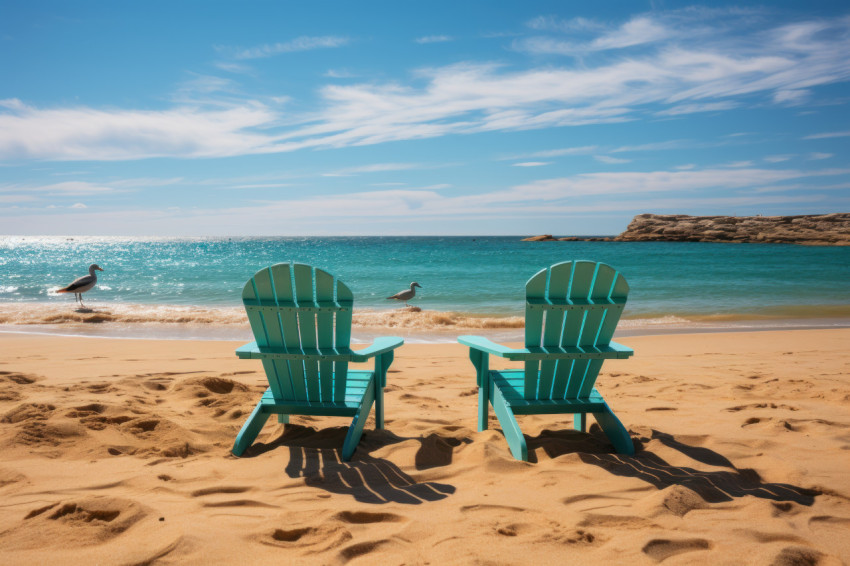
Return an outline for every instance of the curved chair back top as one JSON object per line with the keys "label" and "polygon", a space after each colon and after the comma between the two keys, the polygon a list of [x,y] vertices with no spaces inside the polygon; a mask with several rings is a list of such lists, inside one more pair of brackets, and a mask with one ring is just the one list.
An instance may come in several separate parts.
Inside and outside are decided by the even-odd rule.
{"label": "curved chair back top", "polygon": [[[604,263],[585,261],[571,261],[556,264],[537,273],[526,283],[525,347],[531,349],[576,349],[577,353],[609,345],[626,302],[629,288],[624,276]],[[579,354],[574,360],[526,362],[525,397],[529,399],[562,399],[588,396],[592,390],[603,360],[582,360]]]}
{"label": "curved chair back top", "polygon": [[350,346],[353,296],[349,288],[341,281],[323,270],[299,263],[280,263],[260,270],[246,282],[241,295],[257,345],[261,348],[268,348],[281,352],[283,359],[263,359],[272,392],[276,398],[297,401],[343,401],[348,362],[321,361],[319,354],[330,350],[347,351]]}

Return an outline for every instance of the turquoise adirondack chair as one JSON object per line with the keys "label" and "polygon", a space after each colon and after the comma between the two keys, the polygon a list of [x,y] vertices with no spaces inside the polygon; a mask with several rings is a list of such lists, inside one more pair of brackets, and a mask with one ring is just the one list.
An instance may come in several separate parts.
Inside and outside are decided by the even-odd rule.
{"label": "turquoise adirondack chair", "polygon": [[[629,288],[623,276],[606,264],[586,261],[572,261],[557,264],[538,272],[526,284],[525,348],[511,349],[479,336],[460,336],[457,341],[470,347],[470,358],[476,369],[479,389],[479,432],[488,429],[488,403],[492,405],[513,455],[518,460],[528,461],[527,443],[514,415],[573,413],[575,429],[585,432],[587,412],[592,414],[619,454],[634,454],[634,446],[627,431],[594,386],[604,359],[626,359],[634,354],[632,350],[611,340],[625,304]],[[524,370],[489,370],[489,354],[524,363]]]}
{"label": "turquoise adirondack chair", "polygon": [[[232,452],[239,457],[251,445],[271,414],[277,414],[279,422],[286,423],[289,415],[354,416],[342,448],[342,459],[349,461],[360,440],[366,420],[374,402],[376,427],[381,430],[384,425],[383,389],[386,385],[386,375],[396,348],[404,343],[400,337],[381,337],[363,350],[350,350],[353,296],[347,285],[323,270],[303,264],[280,263],[259,271],[244,285],[242,297],[256,341],[236,349],[238,358],[261,360],[269,383],[268,388],[237,436]],[[366,361],[374,357],[374,371],[349,370],[349,363]]]}

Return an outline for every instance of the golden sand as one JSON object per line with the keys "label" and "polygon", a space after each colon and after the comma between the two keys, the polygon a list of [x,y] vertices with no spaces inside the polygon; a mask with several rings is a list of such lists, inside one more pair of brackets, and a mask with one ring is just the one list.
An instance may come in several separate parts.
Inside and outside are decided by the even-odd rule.
{"label": "golden sand", "polygon": [[514,461],[494,417],[489,431],[476,432],[476,387],[466,349],[458,345],[407,345],[399,350],[388,377],[385,431],[374,431],[372,418],[351,463],[338,461],[347,421],[339,418],[296,417],[285,427],[271,420],[244,458],[228,454],[234,437],[266,385],[260,362],[237,360],[232,342],[114,340],[0,334],[0,561],[4,564],[256,564],[609,564],[844,564],[850,559],[850,329],[630,337],[620,340],[637,351],[632,360],[606,362],[598,386],[640,447],[635,457],[618,457],[594,424],[587,435],[572,431],[571,416],[520,416],[533,462]]}

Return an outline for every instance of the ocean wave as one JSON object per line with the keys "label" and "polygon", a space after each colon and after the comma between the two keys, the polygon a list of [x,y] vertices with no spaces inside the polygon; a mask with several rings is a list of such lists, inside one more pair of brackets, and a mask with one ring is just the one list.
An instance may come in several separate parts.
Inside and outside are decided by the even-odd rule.
{"label": "ocean wave", "polygon": [[[243,307],[213,307],[125,304],[91,305],[86,308],[76,308],[65,304],[31,303],[0,304],[0,325],[55,325],[128,324],[151,324],[230,327],[235,326],[249,326]],[[413,307],[409,309],[379,310],[362,309],[354,312],[353,323],[354,328],[424,329],[428,330],[450,328],[493,329],[521,328],[525,325],[522,317],[481,316],[465,313],[433,311],[426,311]]]}
{"label": "ocean wave", "polygon": [[[27,302],[15,303],[0,303],[0,325],[52,325],[87,326],[103,324],[110,325],[182,325],[198,327],[248,328],[247,315],[242,307],[212,307],[115,303],[90,305],[86,308],[76,308],[68,304]],[[355,310],[352,324],[356,328],[379,328],[412,331],[522,329],[525,323],[524,317],[494,314],[486,315],[459,312],[423,310],[416,307],[388,310],[363,309]],[[711,325],[733,325],[744,322],[832,318],[850,319],[850,305],[829,305],[825,306],[785,306],[746,312],[726,313],[641,313],[623,319],[619,324],[622,329],[670,328]]]}

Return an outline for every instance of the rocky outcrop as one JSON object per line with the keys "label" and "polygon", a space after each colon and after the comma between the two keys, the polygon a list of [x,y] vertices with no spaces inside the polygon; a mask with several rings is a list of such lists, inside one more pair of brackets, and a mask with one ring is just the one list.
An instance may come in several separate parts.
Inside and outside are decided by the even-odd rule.
{"label": "rocky outcrop", "polygon": [[599,236],[585,237],[578,236],[564,237],[554,237],[551,235],[540,235],[522,239],[521,241],[533,242],[546,241],[612,241],[612,238]]}
{"label": "rocky outcrop", "polygon": [[533,242],[542,241],[557,241],[557,238],[555,238],[551,235],[538,235],[540,236],[535,236],[522,239],[521,241]]}
{"label": "rocky outcrop", "polygon": [[823,215],[780,216],[699,216],[642,214],[635,217],[624,232],[612,240],[616,241],[675,241],[757,243],[790,243],[806,245],[850,245],[850,213],[835,213]]}

